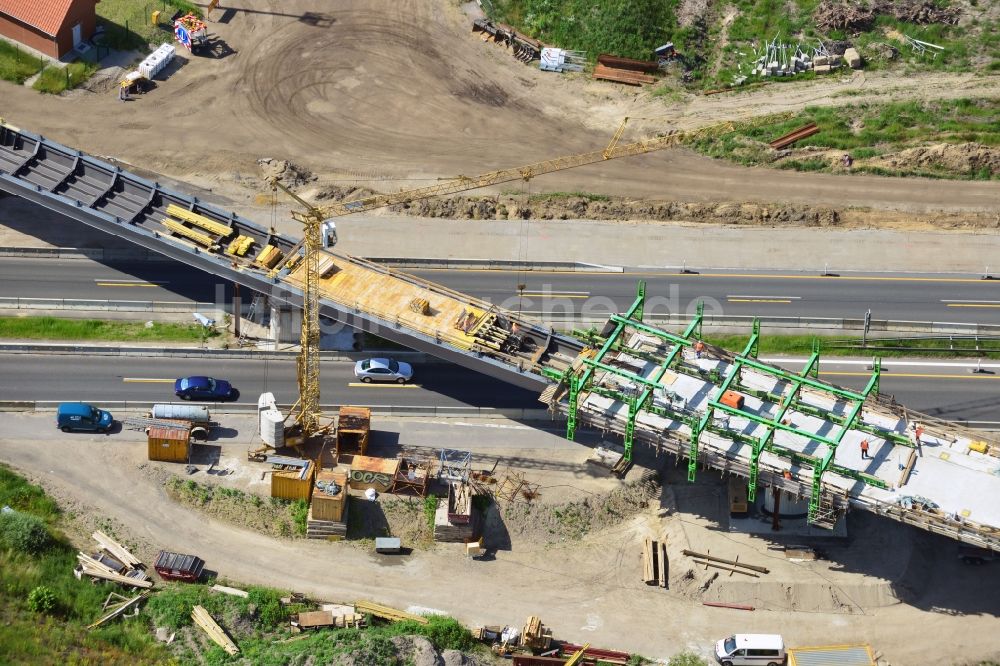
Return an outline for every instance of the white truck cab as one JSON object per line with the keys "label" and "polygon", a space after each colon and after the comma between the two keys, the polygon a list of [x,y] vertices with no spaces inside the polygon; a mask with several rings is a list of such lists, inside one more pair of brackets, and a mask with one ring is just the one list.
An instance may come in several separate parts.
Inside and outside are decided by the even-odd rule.
{"label": "white truck cab", "polygon": [[723,666],[782,666],[786,660],[786,653],[782,637],[774,634],[737,634],[717,642],[715,652],[716,660]]}

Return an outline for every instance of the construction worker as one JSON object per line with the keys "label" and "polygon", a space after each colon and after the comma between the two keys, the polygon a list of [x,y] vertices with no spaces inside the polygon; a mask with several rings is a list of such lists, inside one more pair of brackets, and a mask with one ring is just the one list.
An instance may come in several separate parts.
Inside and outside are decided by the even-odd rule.
{"label": "construction worker", "polygon": [[863,439],[860,444],[861,454],[862,459],[869,459],[869,443],[867,439]]}
{"label": "construction worker", "polygon": [[695,343],[693,348],[694,350],[696,359],[700,359],[705,349],[705,344],[700,340]]}

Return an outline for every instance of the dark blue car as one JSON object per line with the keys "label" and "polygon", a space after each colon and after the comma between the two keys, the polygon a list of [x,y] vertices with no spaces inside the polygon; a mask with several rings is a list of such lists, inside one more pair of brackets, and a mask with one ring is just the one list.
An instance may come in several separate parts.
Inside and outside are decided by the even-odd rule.
{"label": "dark blue car", "polygon": [[184,378],[177,379],[174,386],[175,394],[183,400],[226,400],[238,398],[238,393],[228,381],[202,376],[192,376]]}

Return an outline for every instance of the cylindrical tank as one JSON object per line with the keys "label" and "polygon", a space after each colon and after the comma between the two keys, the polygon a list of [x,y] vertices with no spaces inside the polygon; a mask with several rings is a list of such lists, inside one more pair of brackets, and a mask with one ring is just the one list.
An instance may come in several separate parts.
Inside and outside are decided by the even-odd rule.
{"label": "cylindrical tank", "polygon": [[[782,493],[779,511],[779,515],[784,518],[801,518],[808,515],[809,498],[804,498],[800,500],[794,496],[787,493]],[[763,513],[768,516],[772,515],[774,510],[774,500],[773,493],[771,488],[762,488],[763,499],[762,506]]]}
{"label": "cylindrical tank", "polygon": [[210,421],[210,413],[206,406],[175,404],[155,404],[152,409],[152,417],[158,419],[174,419],[190,421],[196,423],[206,423]]}

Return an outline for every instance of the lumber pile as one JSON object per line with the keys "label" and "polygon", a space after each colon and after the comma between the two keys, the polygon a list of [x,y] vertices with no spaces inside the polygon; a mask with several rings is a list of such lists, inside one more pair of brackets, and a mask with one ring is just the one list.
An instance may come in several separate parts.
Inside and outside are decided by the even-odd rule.
{"label": "lumber pile", "polygon": [[538,616],[529,616],[526,621],[521,633],[520,642],[521,647],[524,647],[536,652],[550,650],[552,639],[552,632],[542,624]]}
{"label": "lumber pile", "polygon": [[192,620],[208,634],[209,638],[221,647],[230,655],[235,655],[239,653],[239,648],[205,608],[199,605],[195,605],[191,613]]}
{"label": "lumber pile", "polygon": [[644,540],[642,553],[643,567],[643,581],[648,585],[655,585],[664,588],[668,587],[668,560],[665,540],[658,541],[647,537]]}
{"label": "lumber pile", "polygon": [[290,624],[294,632],[299,632],[324,628],[360,628],[364,621],[364,616],[359,613],[351,613],[336,615],[331,610],[319,610],[293,614],[290,619]]}
{"label": "lumber pile", "polygon": [[100,531],[96,531],[91,536],[100,544],[100,549],[92,556],[82,552],[77,555],[78,565],[74,571],[75,576],[79,579],[84,575],[139,588],[151,588],[153,583],[143,567],[142,562],[109,536]]}
{"label": "lumber pile", "polygon": [[682,553],[693,559],[696,564],[704,566],[706,569],[710,567],[728,571],[731,577],[733,573],[740,573],[747,576],[755,578],[759,578],[761,574],[768,574],[770,570],[765,567],[740,562],[738,557],[734,560],[725,559],[713,556],[709,553],[700,553],[686,549]]}
{"label": "lumber pile", "polygon": [[129,610],[134,608],[136,613],[138,613],[138,606],[140,601],[146,598],[147,592],[142,592],[131,598],[125,597],[116,593],[111,592],[106,599],[101,610],[107,613],[86,628],[90,629],[94,629],[124,614]]}
{"label": "lumber pile", "polygon": [[639,86],[645,84],[651,84],[655,82],[655,77],[640,72],[599,64],[595,66],[593,74],[594,79],[606,80],[631,85]]}
{"label": "lumber pile", "polygon": [[392,621],[401,621],[408,620],[427,625],[428,621],[426,617],[410,613],[386,606],[366,601],[357,601],[354,606],[357,613],[369,614],[373,616]]}
{"label": "lumber pile", "polygon": [[306,537],[312,539],[323,539],[336,541],[346,537],[347,531],[348,503],[344,508],[342,521],[328,520],[320,520],[313,517],[312,507],[309,508],[307,519],[307,526]]}

